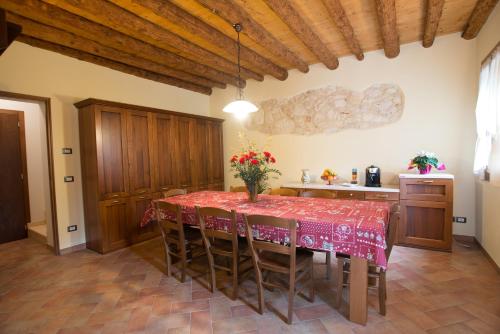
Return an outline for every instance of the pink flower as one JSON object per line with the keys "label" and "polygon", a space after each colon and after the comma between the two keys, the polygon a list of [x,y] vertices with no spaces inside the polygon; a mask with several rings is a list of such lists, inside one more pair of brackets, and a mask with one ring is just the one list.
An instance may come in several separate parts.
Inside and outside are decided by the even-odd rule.
{"label": "pink flower", "polygon": [[446,168],[446,166],[442,163],[438,165],[437,169],[440,170],[445,170]]}

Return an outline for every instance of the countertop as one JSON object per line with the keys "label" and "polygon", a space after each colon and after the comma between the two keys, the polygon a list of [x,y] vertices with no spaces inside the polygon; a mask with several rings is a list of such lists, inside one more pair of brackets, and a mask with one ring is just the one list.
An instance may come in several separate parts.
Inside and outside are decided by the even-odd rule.
{"label": "countertop", "polygon": [[450,174],[442,173],[419,174],[403,173],[405,174],[399,174],[400,179],[404,178],[404,179],[408,178],[427,179],[431,178],[432,179],[454,179],[454,175]]}
{"label": "countertop", "polygon": [[399,193],[400,191],[398,185],[386,185],[382,187],[368,187],[357,185],[350,186],[346,186],[337,183],[332,185],[316,183],[302,184],[304,183],[285,183],[280,186],[286,188],[311,189],[333,190],[346,191],[353,191],[376,192],[390,192]]}

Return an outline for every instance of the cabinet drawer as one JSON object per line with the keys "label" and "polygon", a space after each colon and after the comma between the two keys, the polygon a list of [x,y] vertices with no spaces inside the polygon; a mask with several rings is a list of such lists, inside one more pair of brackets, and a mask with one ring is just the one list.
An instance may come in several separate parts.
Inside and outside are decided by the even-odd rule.
{"label": "cabinet drawer", "polygon": [[364,200],[365,198],[365,193],[362,191],[347,191],[339,190],[341,191],[337,191],[337,198],[342,199],[351,199]]}
{"label": "cabinet drawer", "polygon": [[399,199],[399,193],[395,192],[375,192],[367,191],[369,192],[365,192],[365,200],[373,200],[392,201],[398,201]]}
{"label": "cabinet drawer", "polygon": [[453,191],[453,181],[448,179],[400,179],[400,196],[401,200],[415,200],[424,201],[447,202],[452,201]]}

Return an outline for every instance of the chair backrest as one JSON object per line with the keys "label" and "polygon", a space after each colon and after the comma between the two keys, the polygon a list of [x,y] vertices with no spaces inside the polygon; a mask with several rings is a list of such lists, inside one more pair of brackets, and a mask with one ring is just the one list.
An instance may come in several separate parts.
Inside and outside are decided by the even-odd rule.
{"label": "chair backrest", "polygon": [[230,192],[247,192],[247,190],[246,186],[230,186]]}
{"label": "chair backrest", "polygon": [[328,190],[314,189],[310,190],[304,191],[300,194],[300,197],[317,198],[323,198],[332,199],[336,198],[336,193]]}
{"label": "chair backrest", "polygon": [[183,195],[187,194],[187,190],[185,189],[170,189],[170,190],[163,192],[163,198],[171,197],[174,196]]}
{"label": "chair backrest", "polygon": [[[183,245],[185,240],[182,217],[182,210],[180,205],[173,204],[158,200],[154,201],[154,205],[156,214],[156,219],[158,224],[160,228],[161,233],[165,242],[167,242],[168,238],[168,234],[172,231],[177,231],[178,235],[178,240],[181,245]],[[174,217],[176,218],[169,218]]]}
{"label": "chair backrest", "polygon": [[389,221],[386,234],[386,243],[387,247],[385,251],[386,258],[388,261],[396,238],[397,228],[400,218],[400,209],[399,204],[393,204],[391,207]]}
{"label": "chair backrest", "polygon": [[[248,242],[248,244],[254,258],[255,265],[259,265],[260,261],[259,256],[262,252],[267,252],[283,254],[290,256],[290,265],[295,267],[296,255],[296,230],[297,224],[296,220],[260,215],[244,215]],[[254,228],[258,228],[258,226],[262,226],[271,227],[288,230],[289,236],[289,240],[288,244],[282,244],[256,239],[253,232]]]}
{"label": "chair backrest", "polygon": [[270,194],[273,195],[284,196],[297,197],[298,195],[298,191],[294,189],[282,188],[275,188],[271,190]]}
{"label": "chair backrest", "polygon": [[[233,249],[235,244],[237,249],[238,242],[237,225],[236,215],[236,211],[234,210],[229,211],[218,208],[208,207],[202,207],[196,206],[196,210],[198,218],[203,239],[210,248],[210,239],[217,239],[228,240],[233,243]],[[230,221],[230,230],[228,231],[217,230],[212,227],[208,228],[206,222],[207,218],[220,219],[226,219]]]}

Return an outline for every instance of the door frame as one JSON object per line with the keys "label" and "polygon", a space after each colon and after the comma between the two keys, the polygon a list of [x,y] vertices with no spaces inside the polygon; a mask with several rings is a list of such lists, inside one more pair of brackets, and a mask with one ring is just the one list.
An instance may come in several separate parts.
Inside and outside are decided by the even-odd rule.
{"label": "door frame", "polygon": [[5,109],[0,109],[0,113],[7,114],[11,114],[16,115],[18,120],[19,142],[19,147],[21,159],[22,178],[23,188],[24,207],[25,217],[25,229],[27,229],[27,224],[31,221],[30,212],[29,190],[29,186],[27,168],[26,142],[25,134],[24,111]]}
{"label": "door frame", "polygon": [[[47,144],[48,164],[50,196],[52,225],[53,243],[54,243],[53,248],[55,255],[60,255],[59,237],[57,215],[56,196],[55,189],[54,166],[53,148],[52,129],[51,106],[51,99],[47,97],[42,97],[38,96],[2,91],[0,91],[0,98],[40,102],[44,103],[45,107],[46,138]],[[25,179],[27,180],[27,175],[25,175]]]}

